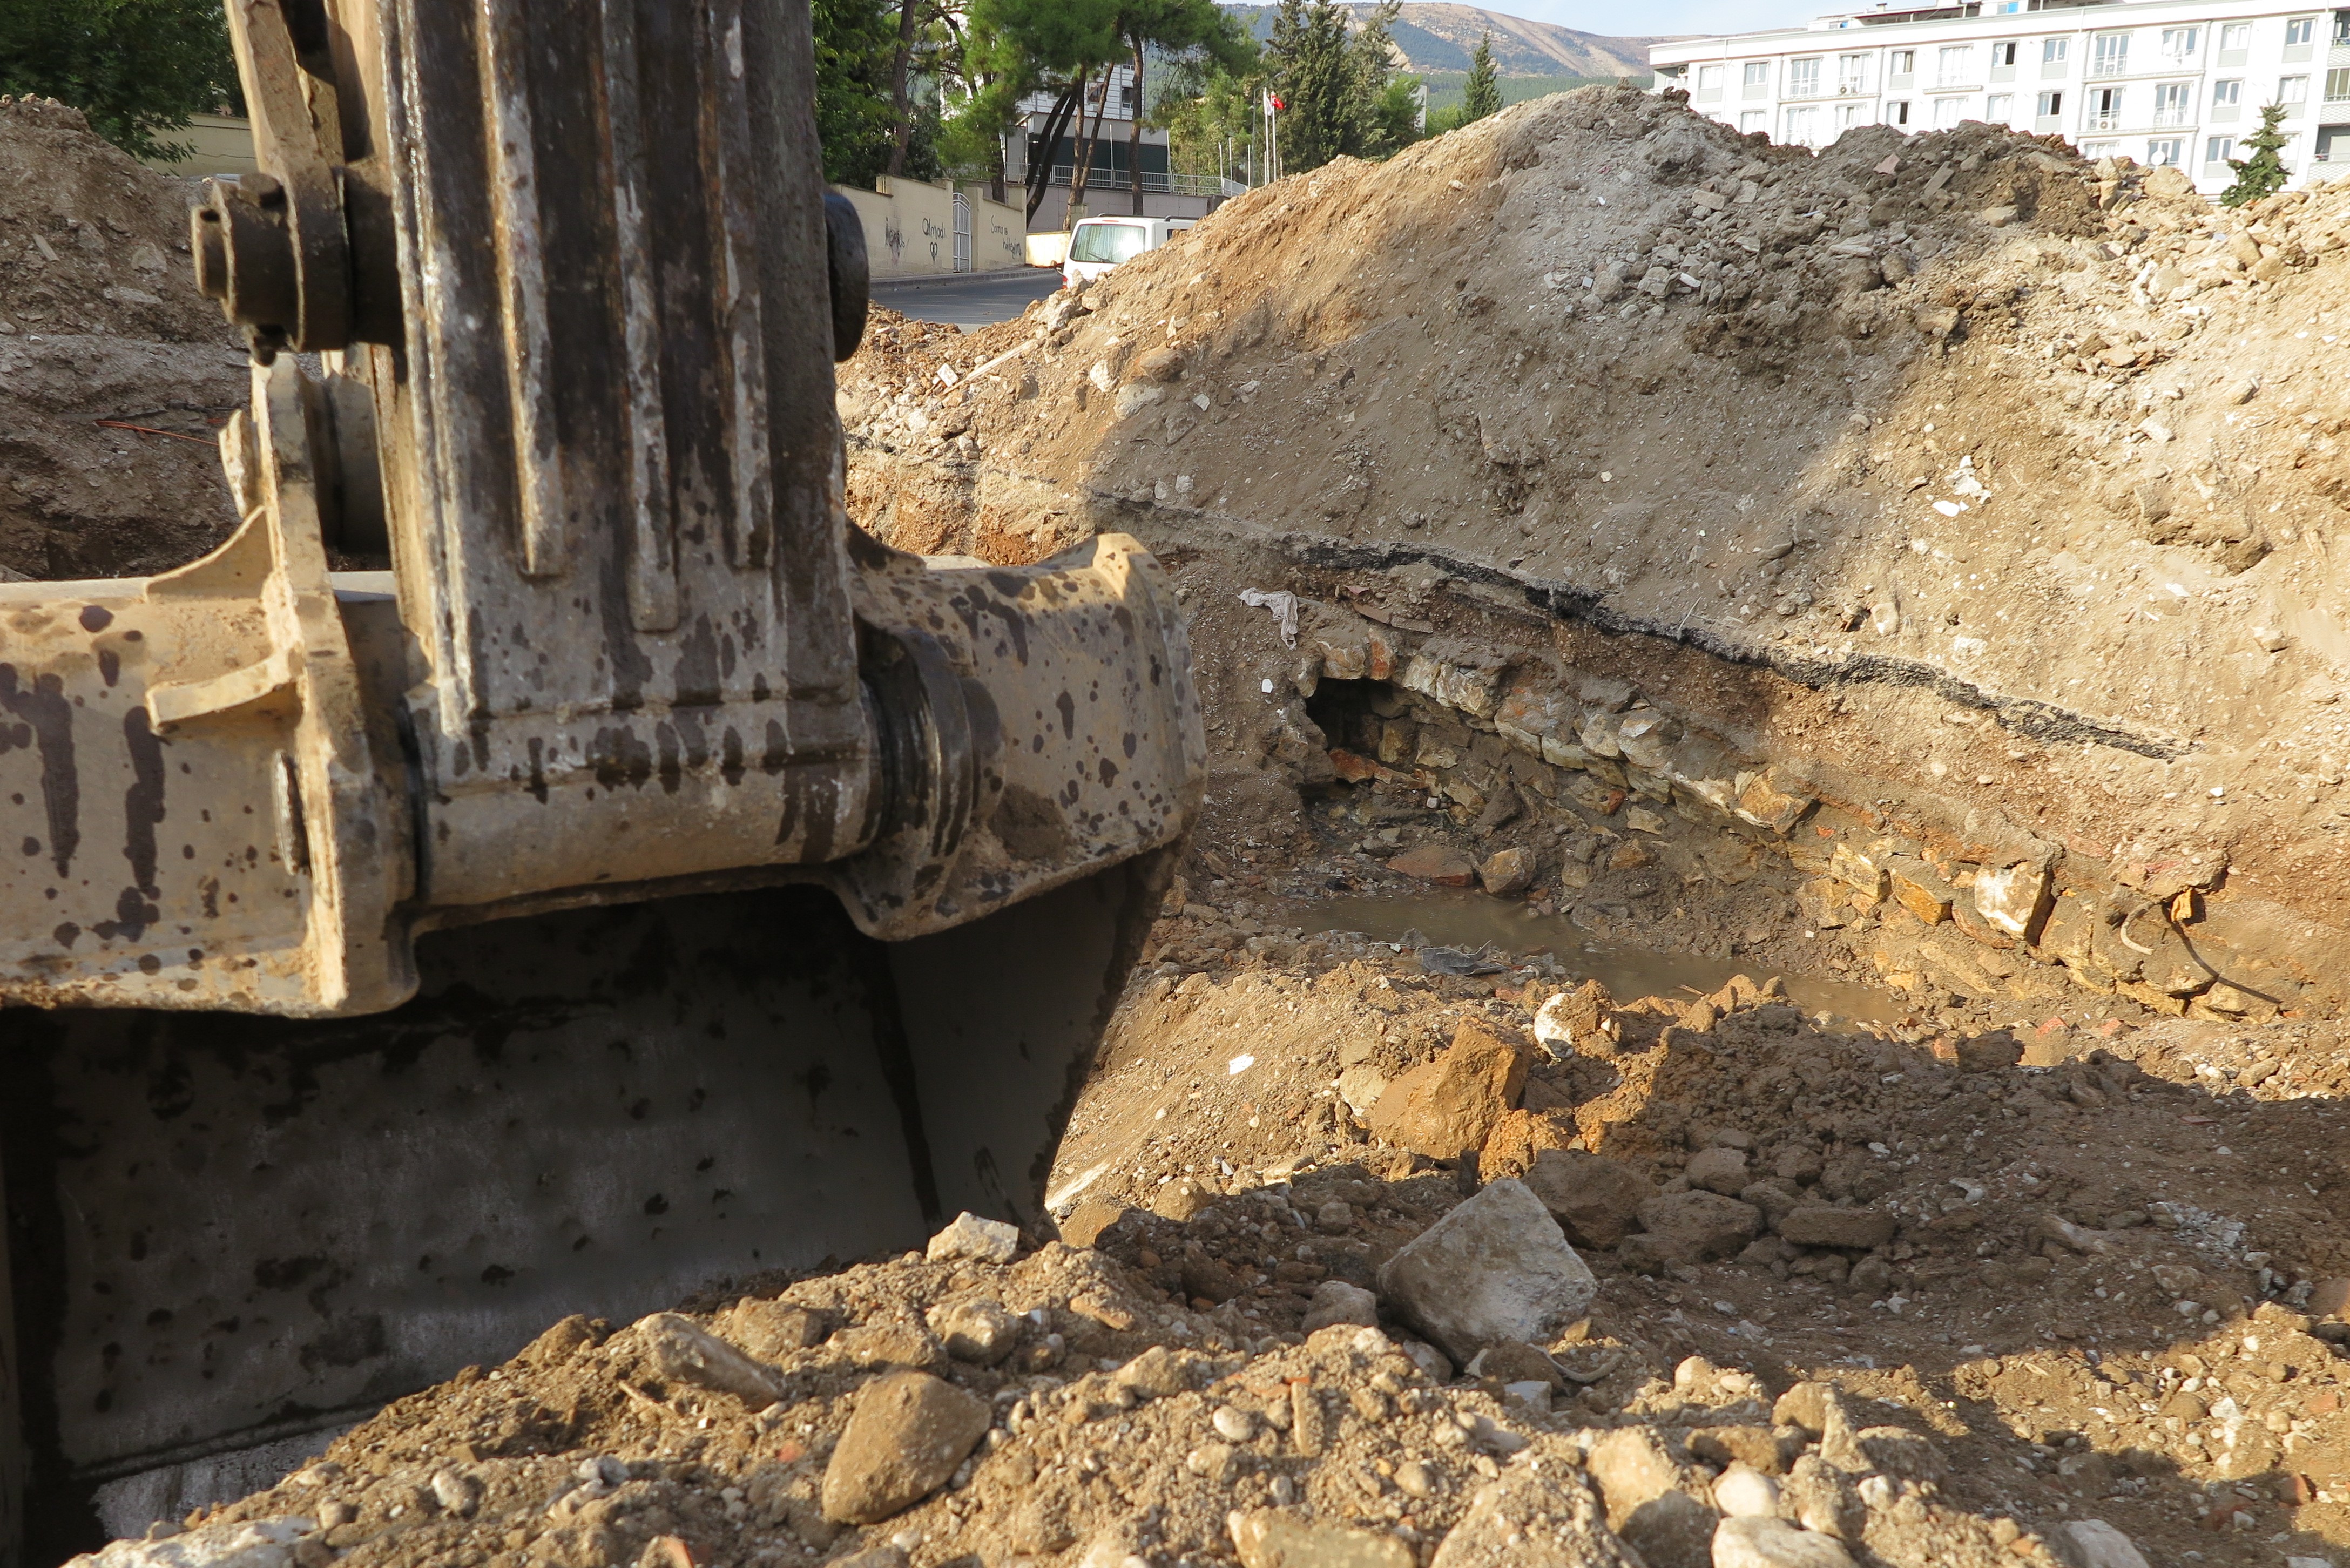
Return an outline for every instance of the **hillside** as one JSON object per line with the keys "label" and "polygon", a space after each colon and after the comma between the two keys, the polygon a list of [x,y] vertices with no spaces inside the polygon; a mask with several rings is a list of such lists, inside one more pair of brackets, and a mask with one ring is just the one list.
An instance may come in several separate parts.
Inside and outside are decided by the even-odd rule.
{"label": "hillside", "polygon": [[[1410,70],[1461,73],[1467,69],[1478,37],[1490,32],[1497,69],[1502,76],[1613,78],[1623,75],[1644,77],[1648,73],[1648,47],[1660,38],[1596,35],[1503,14],[1484,7],[1440,0],[1436,3],[1406,3],[1390,30]],[[1248,18],[1253,33],[1261,40],[1270,36],[1274,5],[1229,6]],[[1358,17],[1371,7],[1358,4],[1349,7]]]}

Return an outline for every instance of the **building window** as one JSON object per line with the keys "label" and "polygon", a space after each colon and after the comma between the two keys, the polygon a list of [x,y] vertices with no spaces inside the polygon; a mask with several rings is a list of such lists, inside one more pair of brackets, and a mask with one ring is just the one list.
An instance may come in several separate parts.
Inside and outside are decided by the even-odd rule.
{"label": "building window", "polygon": [[1770,67],[1768,62],[1749,62],[1743,66],[1743,86],[1748,88],[1762,88],[1768,86]]}
{"label": "building window", "polygon": [[2224,165],[2233,158],[2236,146],[2233,137],[2215,136],[2207,139],[2205,162],[2209,165]]}
{"label": "building window", "polygon": [[2309,45],[2313,40],[2316,18],[2313,16],[2304,16],[2287,19],[2284,42],[2287,47]]}
{"label": "building window", "polygon": [[1741,113],[1739,129],[1743,133],[1755,133],[1766,130],[1766,112],[1762,110],[1745,110]]}
{"label": "building window", "polygon": [[2196,54],[2199,44],[2199,26],[2162,28],[2160,38],[2160,51],[2167,59],[2179,60],[2190,58]]}
{"label": "building window", "polygon": [[1837,92],[1839,96],[1865,96],[1869,90],[1869,57],[1864,54],[1846,54],[1838,57],[1837,79]]}
{"label": "building window", "polygon": [[1945,130],[1956,127],[1961,121],[1966,100],[1959,98],[1946,98],[1934,100],[1934,125],[1936,129]]}
{"label": "building window", "polygon": [[1901,49],[1892,51],[1889,57],[1888,71],[1895,76],[1909,76],[1915,71],[1915,50]]}
{"label": "building window", "polygon": [[2122,120],[2123,89],[2119,88],[2100,88],[2090,89],[2085,129],[2096,131],[2108,131],[2119,130]]}
{"label": "building window", "polygon": [[1719,65],[1700,66],[1697,76],[1697,87],[1699,91],[1719,91],[1722,87],[1725,75],[1725,67]]}
{"label": "building window", "polygon": [[2350,101],[2350,67],[2335,67],[2327,72],[2324,89],[2326,102],[2330,104]]}
{"label": "building window", "polygon": [[1860,124],[1863,106],[1859,104],[1844,104],[1837,107],[1837,127],[1840,130],[1854,128]]}
{"label": "building window", "polygon": [[2182,160],[2183,138],[2154,138],[2147,142],[2147,163],[2151,167],[2178,167]]}
{"label": "building window", "polygon": [[2280,78],[2275,101],[2287,107],[2288,114],[2295,112],[2306,102],[2309,78],[2303,76]]}
{"label": "building window", "polygon": [[2334,47],[2350,47],[2350,10],[2336,10],[2334,14],[2334,25],[2331,42]]}
{"label": "building window", "polygon": [[1796,107],[1784,109],[1785,134],[1783,140],[1787,145],[1816,146],[1820,140],[1820,110],[1815,107]]}
{"label": "building window", "polygon": [[2129,35],[2125,33],[2097,35],[2094,37],[2091,76],[2095,77],[2125,75],[2128,68]]}
{"label": "building window", "polygon": [[1991,64],[1994,67],[2013,67],[2016,63],[2018,45],[2013,41],[1996,42],[1991,46]]}
{"label": "building window", "polygon": [[1887,124],[1898,127],[1907,127],[1910,122],[1911,104],[1907,100],[1893,100],[1887,104]]}
{"label": "building window", "polygon": [[2036,111],[2037,117],[2044,119],[2059,116],[2063,112],[2064,96],[2063,91],[2044,91],[2038,95]]}
{"label": "building window", "polygon": [[2158,84],[2155,89],[2154,123],[2158,126],[2179,126],[2188,123],[2189,104],[2192,84],[2185,82]]}
{"label": "building window", "polygon": [[2241,105],[2243,82],[2240,79],[2214,80],[2211,90],[2211,102],[2214,108],[2231,107]]}
{"label": "building window", "polygon": [[1991,94],[1986,100],[1985,119],[1991,123],[2005,123],[2012,117],[2013,97],[2011,93]]}
{"label": "building window", "polygon": [[1973,48],[1971,45],[1943,46],[1937,50],[1937,87],[1950,87],[1970,85],[1974,78]]}
{"label": "building window", "polygon": [[2221,50],[2242,50],[2250,47],[2251,26],[2247,23],[2231,23],[2223,25],[2220,45]]}
{"label": "building window", "polygon": [[2069,39],[2063,37],[2051,37],[2043,40],[2042,62],[2043,66],[2053,65],[2063,66],[2069,58]]}
{"label": "building window", "polygon": [[1805,99],[1818,97],[1822,60],[1818,57],[1794,59],[1788,62],[1787,78],[1784,96],[1793,99]]}

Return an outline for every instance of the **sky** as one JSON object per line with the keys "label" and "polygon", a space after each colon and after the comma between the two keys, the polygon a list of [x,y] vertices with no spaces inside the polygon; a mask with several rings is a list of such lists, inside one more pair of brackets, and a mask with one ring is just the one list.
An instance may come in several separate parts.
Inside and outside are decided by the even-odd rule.
{"label": "sky", "polygon": [[1742,32],[1803,24],[1814,16],[1841,8],[1836,0],[1651,0],[1638,7],[1607,5],[1583,0],[1475,0],[1495,11],[1593,33],[1614,36],[1644,36]]}

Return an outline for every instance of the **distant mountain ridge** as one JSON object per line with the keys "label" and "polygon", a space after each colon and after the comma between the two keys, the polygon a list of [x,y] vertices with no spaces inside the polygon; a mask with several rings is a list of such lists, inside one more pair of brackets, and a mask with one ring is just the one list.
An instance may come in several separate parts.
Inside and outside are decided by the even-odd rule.
{"label": "distant mountain ridge", "polygon": [[[1649,75],[1648,47],[1664,37],[1603,36],[1514,16],[1480,6],[1444,0],[1418,0],[1405,4],[1390,29],[1409,69],[1417,71],[1465,72],[1479,37],[1490,32],[1497,73],[1505,76],[1616,78]],[[1260,41],[1269,36],[1274,8],[1272,5],[1230,5],[1224,8],[1244,17]],[[1373,6],[1356,3],[1346,7],[1358,19]]]}

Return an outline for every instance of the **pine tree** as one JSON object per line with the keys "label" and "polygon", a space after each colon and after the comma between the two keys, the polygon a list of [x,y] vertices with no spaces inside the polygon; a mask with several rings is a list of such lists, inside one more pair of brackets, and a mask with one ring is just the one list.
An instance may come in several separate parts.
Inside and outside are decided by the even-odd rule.
{"label": "pine tree", "polygon": [[2227,161],[2238,178],[2220,198],[2221,204],[2236,208],[2256,202],[2282,188],[2291,176],[2278,153],[2288,139],[2278,128],[2287,109],[2280,103],[2262,107],[2261,128],[2241,144],[2252,155],[2246,159]]}
{"label": "pine tree", "polygon": [[1464,85],[1464,101],[1461,123],[1467,124],[1492,115],[1502,108],[1502,100],[1496,78],[1496,71],[1490,46],[1490,33],[1482,34],[1471,57],[1471,67]]}
{"label": "pine tree", "polygon": [[1329,0],[1280,0],[1265,54],[1273,92],[1284,105],[1276,119],[1283,170],[1293,174],[1313,170],[1350,151],[1356,127],[1352,112],[1357,77],[1356,63],[1350,57],[1347,12]]}

